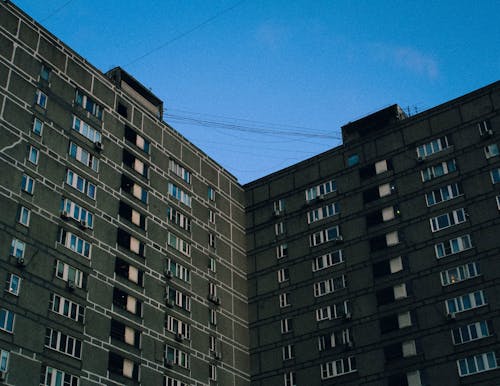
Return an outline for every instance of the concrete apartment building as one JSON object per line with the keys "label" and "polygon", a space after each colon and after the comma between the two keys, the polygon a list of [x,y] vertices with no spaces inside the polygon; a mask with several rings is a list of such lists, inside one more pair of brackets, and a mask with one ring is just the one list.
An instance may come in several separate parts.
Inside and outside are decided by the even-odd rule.
{"label": "concrete apartment building", "polygon": [[500,164],[498,132],[500,128],[500,82],[493,84],[409,118],[395,105],[343,126],[343,145],[242,187],[234,177],[162,120],[163,102],[120,67],[103,74],[10,2],[0,1],[0,208],[4,214],[0,220],[0,379],[0,384],[24,386],[47,385],[79,386],[108,385],[178,386],[225,385],[285,386],[344,385],[494,385],[499,377],[500,285]]}

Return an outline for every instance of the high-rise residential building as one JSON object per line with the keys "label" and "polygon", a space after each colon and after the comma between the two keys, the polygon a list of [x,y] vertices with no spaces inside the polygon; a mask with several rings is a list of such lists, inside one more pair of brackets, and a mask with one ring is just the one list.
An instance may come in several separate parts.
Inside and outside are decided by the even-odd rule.
{"label": "high-rise residential building", "polygon": [[92,386],[99,385],[186,386],[269,386],[364,385],[368,386],[497,385],[500,362],[500,216],[500,81],[414,116],[407,116],[396,104],[342,127],[343,145],[245,185],[162,120],[163,102],[121,67],[102,73],[11,3],[2,1],[0,5],[0,210],[0,336],[0,384],[23,386]]}

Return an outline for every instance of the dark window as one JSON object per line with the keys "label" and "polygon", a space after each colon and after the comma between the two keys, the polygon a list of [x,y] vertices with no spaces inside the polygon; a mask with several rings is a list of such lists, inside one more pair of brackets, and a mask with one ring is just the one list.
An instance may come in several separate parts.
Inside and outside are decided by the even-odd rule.
{"label": "dark window", "polygon": [[128,177],[124,175],[122,175],[121,184],[121,188],[123,189],[127,192],[131,192],[131,190],[134,184],[134,181]]}
{"label": "dark window", "polygon": [[379,322],[380,324],[380,329],[382,334],[388,333],[399,329],[399,326],[398,315],[392,315],[385,317],[381,318]]}
{"label": "dark window", "polygon": [[389,287],[377,291],[376,293],[377,303],[379,306],[387,304],[394,302],[395,298],[394,297],[394,291],[393,287]]}
{"label": "dark window", "polygon": [[380,235],[382,236],[377,236],[371,239],[370,240],[370,248],[372,252],[387,248],[387,246],[386,235]]}
{"label": "dark window", "polygon": [[119,228],[117,231],[117,242],[119,246],[123,247],[137,255],[144,256],[145,247],[143,243],[138,241],[137,239],[125,231]]}
{"label": "dark window", "polygon": [[133,282],[139,285],[139,286],[143,286],[143,271],[138,269],[127,262],[117,257],[115,261],[115,273],[120,276]]}
{"label": "dark window", "polygon": [[363,167],[359,169],[360,178],[363,179],[372,177],[376,175],[376,171],[374,165],[372,164],[373,165],[368,165]]}
{"label": "dark window", "polygon": [[388,381],[387,386],[408,386],[408,383],[406,374],[399,374],[388,377]]}
{"label": "dark window", "polygon": [[140,343],[140,332],[136,331],[129,327],[129,331],[133,330],[133,334],[127,336],[126,329],[126,325],[118,321],[111,319],[110,335],[111,337],[118,340],[136,347],[139,347]]}
{"label": "dark window", "polygon": [[373,264],[373,274],[374,278],[377,278],[385,276],[391,274],[390,264],[390,260],[386,260],[378,263]]}
{"label": "dark window", "polygon": [[403,355],[401,343],[397,343],[384,347],[384,353],[386,362],[388,362],[395,359],[402,358]]}
{"label": "dark window", "polygon": [[[119,209],[119,213],[120,217],[129,221],[143,229],[145,229],[145,216],[141,214],[136,210],[131,207],[127,204],[121,201],[120,200]],[[138,218],[133,216],[133,215],[134,210],[139,217]]]}
{"label": "dark window", "polygon": [[385,221],[383,219],[382,213],[381,211],[377,211],[371,213],[366,216],[366,220],[367,224],[368,227],[377,225]]}
{"label": "dark window", "polygon": [[127,166],[133,169],[142,176],[147,177],[148,173],[148,165],[136,157],[131,153],[128,151],[124,149],[123,152],[123,163]]}
{"label": "dark window", "polygon": [[122,116],[126,118],[128,117],[128,110],[126,105],[122,103],[119,102],[117,108],[117,112]]}
{"label": "dark window", "polygon": [[378,186],[369,189],[363,192],[363,197],[364,203],[367,203],[372,202],[376,200],[380,197],[379,193],[379,189]]}
{"label": "dark window", "polygon": [[[139,375],[139,366],[135,363],[132,362],[132,369],[127,368],[131,362],[127,361],[127,365],[123,357],[113,352],[109,352],[108,361],[108,370],[113,373],[123,376],[137,380]],[[128,371],[132,370],[130,376],[124,372],[130,372]]]}
{"label": "dark window", "polygon": [[135,302],[129,301],[129,295],[125,292],[114,287],[113,294],[113,304],[118,307],[126,310],[132,313],[137,315],[141,315],[142,306],[141,301],[135,300]]}

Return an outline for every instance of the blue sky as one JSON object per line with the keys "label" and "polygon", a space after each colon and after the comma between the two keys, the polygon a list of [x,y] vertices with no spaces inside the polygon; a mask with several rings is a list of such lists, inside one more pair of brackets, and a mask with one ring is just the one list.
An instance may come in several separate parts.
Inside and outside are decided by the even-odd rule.
{"label": "blue sky", "polygon": [[28,0],[13,0],[17,5],[102,71],[121,65],[163,100],[167,109],[165,119],[171,125],[245,183],[339,145],[340,126],[395,102],[412,111],[422,111],[498,80],[500,72],[500,29],[497,19],[500,12],[500,1],[381,1],[223,0],[217,1],[197,0],[181,1],[159,0],[142,1],[120,0],[54,0],[47,2]]}

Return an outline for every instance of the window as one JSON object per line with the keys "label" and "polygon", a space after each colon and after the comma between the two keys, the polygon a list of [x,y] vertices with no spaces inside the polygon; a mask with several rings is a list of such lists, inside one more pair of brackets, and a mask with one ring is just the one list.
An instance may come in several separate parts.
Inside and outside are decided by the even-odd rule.
{"label": "window", "polygon": [[418,158],[423,159],[439,152],[449,147],[450,145],[448,138],[446,136],[439,138],[432,141],[422,145],[418,146],[416,150]]}
{"label": "window", "polygon": [[150,142],[140,135],[136,133],[133,129],[126,125],[125,128],[125,139],[132,143],[140,149],[146,153],[149,154],[150,150]]}
{"label": "window", "polygon": [[464,358],[457,361],[458,372],[460,377],[462,377],[474,374],[492,370],[496,369],[498,366],[497,364],[496,353],[492,351],[492,352],[483,353]]}
{"label": "window", "polygon": [[480,307],[486,305],[487,303],[485,296],[482,290],[481,290],[459,296],[445,301],[447,314],[454,314],[467,311],[468,310]]}
{"label": "window", "polygon": [[386,362],[389,362],[393,360],[398,359],[414,356],[417,354],[416,349],[416,345],[414,340],[410,340],[408,341],[400,342],[393,344],[384,347],[384,354]]}
{"label": "window", "polygon": [[402,283],[393,286],[384,288],[377,291],[376,292],[377,304],[380,306],[392,303],[397,300],[405,298],[408,296],[406,283]]}
{"label": "window", "polygon": [[288,360],[293,358],[294,356],[294,346],[292,345],[287,345],[282,347],[283,360]]}
{"label": "window", "polygon": [[49,310],[53,312],[66,317],[75,321],[83,323],[84,319],[84,313],[85,307],[66,298],[55,293],[51,293],[50,297],[49,306]]}
{"label": "window", "polygon": [[209,210],[209,222],[213,224],[215,224],[216,220],[216,216],[214,211],[210,209]]}
{"label": "window", "polygon": [[491,129],[491,125],[489,120],[484,120],[480,122],[477,125],[480,135],[481,136],[489,136],[493,135],[493,133]]}
{"label": "window", "polygon": [[285,229],[284,222],[280,222],[275,224],[275,235],[278,236],[283,235],[285,233]]}
{"label": "window", "polygon": [[275,215],[279,215],[282,214],[285,209],[285,203],[284,199],[280,199],[278,200],[273,202],[273,208]]}
{"label": "window", "polygon": [[95,199],[96,195],[96,191],[97,189],[95,185],[79,175],[70,169],[67,169],[66,174],[66,184],[87,195],[90,199]]}
{"label": "window", "polygon": [[8,366],[9,352],[0,349],[0,371],[6,372],[8,368]]}
{"label": "window", "polygon": [[75,104],[82,107],[83,108],[98,119],[101,120],[102,118],[103,110],[102,106],[99,105],[89,97],[81,92],[80,90],[76,90]]}
{"label": "window", "polygon": [[318,282],[313,284],[314,297],[320,297],[326,295],[345,288],[347,284],[345,274],[335,278],[332,278]]}
{"label": "window", "polygon": [[323,207],[317,208],[309,211],[307,215],[308,221],[308,223],[312,223],[335,215],[339,213],[339,204],[337,203],[332,203]]}
{"label": "window", "polygon": [[217,261],[216,260],[214,257],[209,257],[209,263],[208,267],[211,272],[216,272]]}
{"label": "window", "polygon": [[492,183],[495,184],[500,182],[500,168],[496,168],[496,169],[491,170],[490,175],[491,175]]}
{"label": "window", "polygon": [[348,155],[347,164],[350,168],[351,167],[356,165],[359,164],[360,159],[358,154],[353,154],[349,156]]}
{"label": "window", "polygon": [[335,265],[344,262],[344,258],[343,255],[342,250],[338,250],[333,252],[325,254],[321,256],[314,258],[312,264],[312,271],[315,272]]}
{"label": "window", "polygon": [[434,190],[430,192],[425,195],[427,206],[432,206],[440,203],[444,201],[447,201],[457,197],[463,194],[461,187],[457,182],[453,184],[447,185],[438,189]]}
{"label": "window", "polygon": [[113,305],[114,305],[131,313],[140,316],[142,313],[142,303],[134,297],[119,289],[115,288],[113,290]]}
{"label": "window", "polygon": [[377,236],[371,239],[370,240],[370,248],[372,252],[385,249],[392,246],[397,245],[399,242],[399,233],[398,231],[394,231],[383,235]]}
{"label": "window", "polygon": [[167,305],[171,306],[175,305],[187,311],[190,311],[191,300],[189,296],[183,293],[183,292],[172,287],[167,287],[166,293]]}
{"label": "window", "polygon": [[447,213],[434,217],[430,219],[430,223],[432,232],[436,232],[447,228],[452,226],[457,225],[466,221],[466,215],[464,210],[465,209],[461,208],[448,213]]}
{"label": "window", "polygon": [[353,356],[344,358],[325,363],[321,364],[321,379],[327,379],[340,376],[357,371],[355,358]]}
{"label": "window", "polygon": [[35,183],[35,182],[32,178],[25,174],[23,174],[22,179],[21,187],[22,191],[27,192],[25,193],[33,194]]}
{"label": "window", "polygon": [[145,224],[146,220],[144,215],[124,202],[120,200],[119,207],[119,214],[122,219],[130,221],[133,224],[141,228],[141,229],[145,229]]}
{"label": "window", "polygon": [[47,366],[42,366],[41,373],[41,385],[46,386],[79,386],[79,378],[76,376],[55,368]]}
{"label": "window", "polygon": [[59,238],[59,242],[69,249],[85,257],[90,258],[91,250],[91,244],[83,239],[68,231],[61,228]]}
{"label": "window", "polygon": [[480,339],[487,337],[491,335],[493,330],[491,321],[481,321],[465,325],[451,330],[452,339],[455,345],[461,344]]}
{"label": "window", "polygon": [[31,211],[27,208],[23,206],[22,205],[19,209],[18,214],[18,222],[23,225],[25,226],[29,226],[30,217]]}
{"label": "window", "polygon": [[376,175],[381,174],[387,171],[392,170],[393,170],[393,168],[391,160],[382,160],[366,166],[359,169],[360,178],[364,179],[372,177]]}
{"label": "window", "polygon": [[452,160],[444,161],[426,168],[421,171],[421,177],[423,182],[429,181],[431,180],[453,172],[457,170],[456,162],[455,159],[450,159]]}
{"label": "window", "polygon": [[286,243],[276,246],[276,255],[278,259],[280,259],[288,256],[288,248]]}
{"label": "window", "polygon": [[169,258],[167,258],[166,273],[168,275],[170,275],[180,279],[188,283],[190,282],[190,273],[189,269]]}
{"label": "window", "polygon": [[208,186],[207,192],[208,190],[208,195],[207,195],[209,200],[211,201],[215,201],[215,191],[213,187]]}
{"label": "window", "polygon": [[166,363],[167,367],[172,367],[170,366],[175,365],[180,366],[185,368],[189,368],[188,358],[188,354],[174,347],[168,346],[167,344],[166,349],[165,357],[166,359]]}
{"label": "window", "polygon": [[45,346],[51,349],[55,350],[73,357],[81,360],[81,350],[82,342],[74,337],[67,335],[61,332],[50,328],[46,328],[45,342]]}
{"label": "window", "polygon": [[61,201],[61,215],[65,218],[71,218],[75,220],[80,223],[82,227],[92,229],[93,227],[93,221],[94,215],[89,211],[78,204],[64,197]]}
{"label": "window", "polygon": [[352,342],[351,337],[351,332],[349,328],[345,328],[347,329],[342,329],[331,333],[322,335],[318,337],[318,347],[319,351],[325,351],[333,348],[340,345],[348,345]]}
{"label": "window", "polygon": [[278,282],[281,283],[286,281],[289,280],[289,273],[288,268],[283,268],[277,271],[279,272],[277,273],[278,277]]}
{"label": "window", "polygon": [[123,357],[120,355],[109,351],[108,358],[108,368],[109,372],[114,373],[127,378],[137,380],[139,379],[139,365],[131,360]]}
{"label": "window", "polygon": [[76,131],[92,142],[97,143],[102,141],[101,133],[97,130],[79,118],[73,115],[72,129]]}
{"label": "window", "polygon": [[145,252],[145,245],[138,239],[120,228],[117,231],[117,244],[122,247],[139,256],[143,257]]}
{"label": "window", "polygon": [[472,262],[467,264],[451,268],[441,272],[441,281],[443,286],[445,286],[458,283],[462,281],[470,279],[481,275],[479,263],[475,262]]}
{"label": "window", "polygon": [[439,243],[435,245],[435,251],[437,259],[461,252],[468,249],[472,248],[471,240],[470,235],[464,235],[459,237],[448,240],[444,242]]}
{"label": "window", "polygon": [[70,265],[59,260],[56,260],[56,277],[66,282],[70,282],[79,288],[83,288],[83,279],[84,275],[81,270],[77,269]]}
{"label": "window", "polygon": [[494,157],[498,156],[500,153],[499,148],[497,144],[489,144],[491,145],[487,145],[484,149],[486,158],[488,159]]}
{"label": "window", "polygon": [[123,164],[127,166],[132,169],[140,175],[147,178],[148,174],[149,166],[130,152],[124,149],[123,152]]}
{"label": "window", "polygon": [[189,257],[191,251],[191,247],[189,243],[183,239],[170,232],[168,234],[167,243],[168,245],[176,250]]}
{"label": "window", "polygon": [[496,199],[497,207],[500,211],[500,195],[496,196]]}
{"label": "window", "polygon": [[295,372],[291,371],[284,374],[284,385],[287,386],[297,386],[296,380],[296,376]]}
{"label": "window", "polygon": [[388,381],[387,386],[424,386],[420,374],[420,370],[412,371],[406,373],[401,373],[393,375],[388,377]]}
{"label": "window", "polygon": [[210,324],[214,326],[218,325],[217,324],[217,313],[215,309],[210,309],[209,312],[209,316]]}
{"label": "window", "polygon": [[310,246],[316,246],[325,243],[329,241],[342,241],[342,237],[339,233],[339,226],[335,226],[313,233],[310,237]]}
{"label": "window", "polygon": [[281,332],[282,334],[287,333],[292,331],[293,327],[292,319],[288,318],[286,318],[281,320]]}
{"label": "window", "polygon": [[126,105],[120,102],[118,102],[117,109],[118,114],[126,118],[128,117],[128,109]]}
{"label": "window", "polygon": [[209,247],[214,248],[216,248],[216,238],[215,234],[211,233],[209,233]]}
{"label": "window", "polygon": [[396,314],[395,314],[380,318],[380,328],[381,334],[389,333],[390,332],[412,326],[413,323],[412,320],[413,319],[411,311],[406,311]]}
{"label": "window", "polygon": [[283,293],[279,295],[279,298],[280,308],[284,308],[285,307],[290,306],[289,295],[291,294],[287,293]]}
{"label": "window", "polygon": [[319,321],[334,319],[346,317],[346,316],[350,315],[350,307],[349,302],[350,301],[347,300],[331,305],[316,309],[316,320]]}
{"label": "window", "polygon": [[394,183],[387,183],[368,189],[363,192],[363,199],[365,204],[369,203],[392,194],[395,193],[396,189]]}
{"label": "window", "polygon": [[376,263],[372,265],[373,274],[374,278],[378,278],[382,277],[399,272],[403,271],[403,261],[401,256],[389,259]]}
{"label": "window", "polygon": [[190,326],[189,324],[178,319],[173,317],[172,315],[167,315],[166,322],[166,330],[176,335],[177,335],[183,339],[189,339],[190,337]]}
{"label": "window", "polygon": [[191,196],[187,194],[184,190],[181,189],[177,186],[171,183],[168,183],[168,191],[170,195],[171,196],[179,201],[189,207],[191,207]]}
{"label": "window", "polygon": [[11,243],[10,254],[10,255],[15,257],[19,259],[24,258],[25,251],[26,247],[26,244],[22,241],[17,239],[13,239]]}
{"label": "window", "polygon": [[36,147],[32,146],[30,146],[29,151],[28,161],[35,165],[37,165],[39,160],[39,151]]}
{"label": "window", "polygon": [[96,172],[98,171],[99,161],[95,156],[88,151],[77,145],[73,142],[70,142],[69,153],[70,157],[78,161],[84,165],[90,168]]}
{"label": "window", "polygon": [[117,257],[116,256],[115,265],[115,273],[119,276],[124,278],[140,286],[144,285],[143,284],[143,279],[144,275],[143,271],[123,260]]}
{"label": "window", "polygon": [[37,89],[35,95],[35,104],[39,106],[44,109],[46,108],[48,99],[47,95],[42,92],[41,90]]}
{"label": "window", "polygon": [[36,135],[40,136],[42,135],[43,127],[43,123],[40,119],[36,118],[34,118],[33,123],[32,130]]}
{"label": "window", "polygon": [[14,314],[12,311],[2,308],[0,308],[0,330],[10,333],[13,333],[14,327]]}
{"label": "window", "polygon": [[165,376],[164,381],[164,386],[188,386],[188,384],[176,379],[172,378],[169,376]]}
{"label": "window", "polygon": [[209,380],[212,381],[216,381],[217,379],[217,366],[213,364],[209,364]]}
{"label": "window", "polygon": [[400,215],[399,207],[391,206],[369,213],[366,217],[366,221],[367,227],[375,226],[384,222],[392,220]]}
{"label": "window", "polygon": [[122,174],[121,188],[125,191],[144,203],[147,204],[148,194],[148,193],[145,188],[144,188],[136,183],[131,179],[128,177]]}
{"label": "window", "polygon": [[175,160],[171,159],[169,162],[169,170],[189,184],[191,183],[191,172],[190,172],[175,161]]}
{"label": "window", "polygon": [[21,277],[17,275],[10,273],[8,273],[6,283],[5,290],[13,295],[18,296],[20,292],[21,281]]}
{"label": "window", "polygon": [[314,199],[323,197],[333,192],[337,192],[337,187],[336,182],[335,180],[331,180],[326,182],[308,189],[305,191],[306,199],[307,202],[314,200]]}
{"label": "window", "polygon": [[51,69],[47,66],[44,64],[42,64],[40,71],[40,79],[42,80],[49,81],[50,73],[51,73]]}

